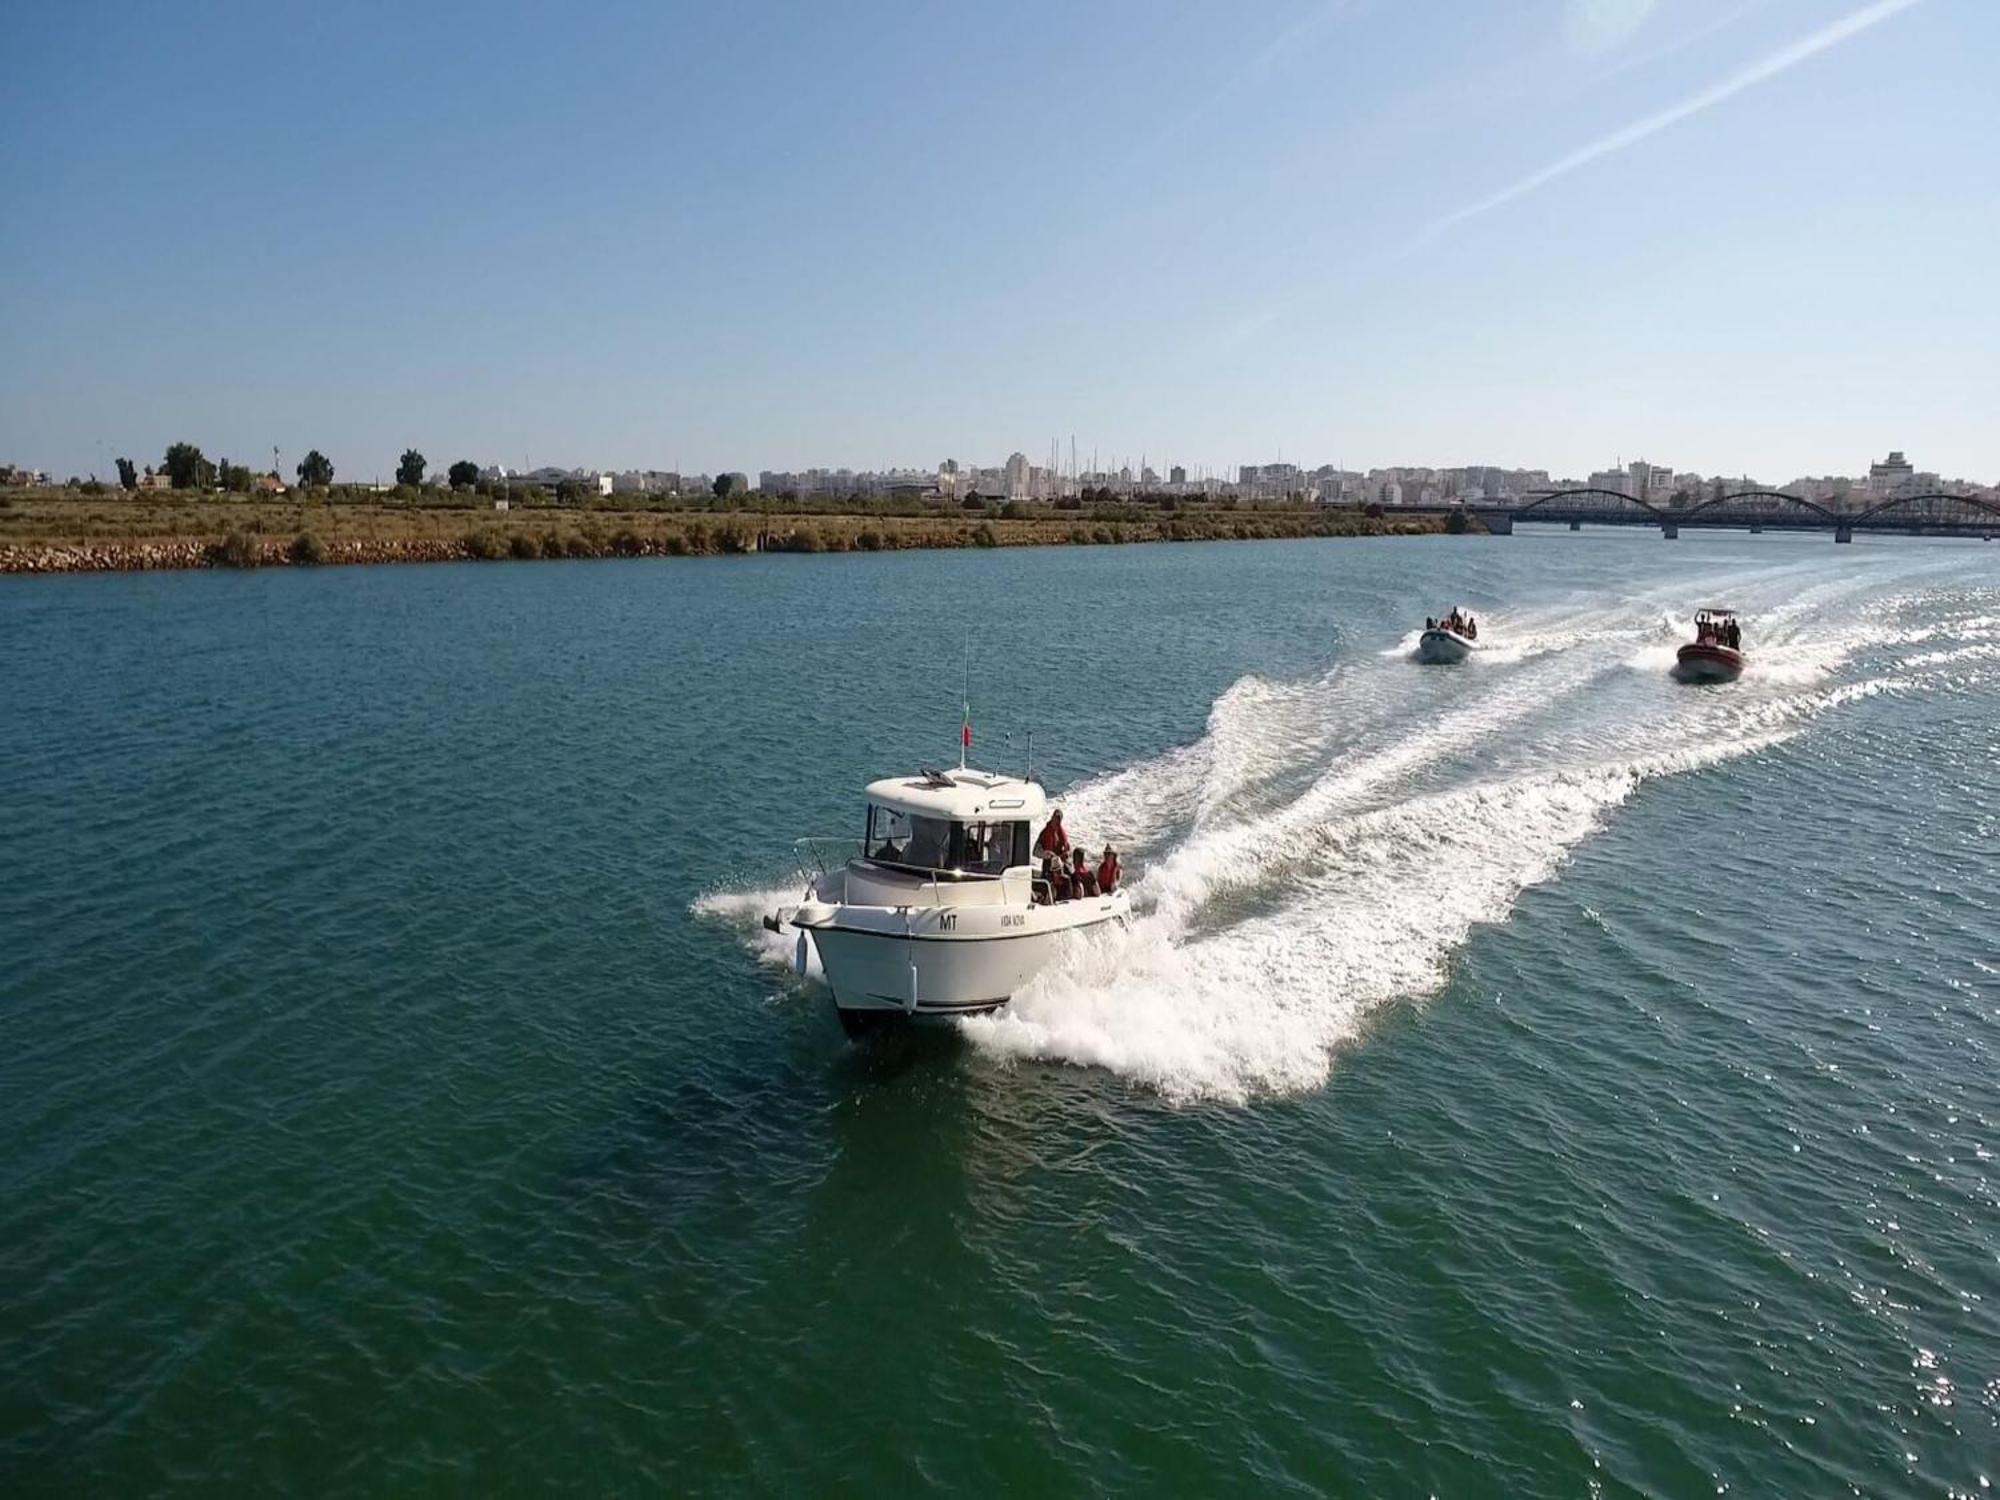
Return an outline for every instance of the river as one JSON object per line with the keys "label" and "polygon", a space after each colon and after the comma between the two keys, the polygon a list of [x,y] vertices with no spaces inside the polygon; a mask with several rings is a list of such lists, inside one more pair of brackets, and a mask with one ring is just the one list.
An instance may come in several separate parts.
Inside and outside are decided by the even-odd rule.
{"label": "river", "polygon": [[[2000,1056],[2000,553],[1972,542],[1529,531],[1506,537],[57,577],[0,583],[0,1206],[0,1484],[8,1493],[851,1492],[1946,1495],[2000,1480]],[[978,764],[1038,767],[1086,844],[1120,843],[1139,917],[1079,945],[997,1017],[873,1047],[846,1044],[823,991],[788,974],[755,915],[786,894],[792,838],[855,829],[866,779],[954,756],[967,659]],[[1733,687],[1679,688],[1666,671],[1696,605],[1740,609],[1753,668]],[[1413,666],[1414,626],[1457,602],[1480,615],[1485,653],[1457,670]]]}

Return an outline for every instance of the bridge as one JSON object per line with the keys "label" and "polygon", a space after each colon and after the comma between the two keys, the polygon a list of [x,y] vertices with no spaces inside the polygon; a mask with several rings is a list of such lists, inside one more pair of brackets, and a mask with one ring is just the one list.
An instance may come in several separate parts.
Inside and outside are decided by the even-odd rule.
{"label": "bridge", "polygon": [[1566,524],[1573,531],[1589,525],[1654,526],[1674,540],[1683,528],[1832,531],[1835,542],[1851,542],[1856,532],[2000,540],[2000,501],[1968,496],[1933,493],[1887,499],[1861,511],[1836,511],[1821,502],[1780,491],[1755,489],[1717,496],[1688,506],[1660,507],[1618,491],[1594,488],[1574,488],[1536,493],[1520,501],[1473,503],[1464,508],[1496,534],[1511,534],[1515,523]]}

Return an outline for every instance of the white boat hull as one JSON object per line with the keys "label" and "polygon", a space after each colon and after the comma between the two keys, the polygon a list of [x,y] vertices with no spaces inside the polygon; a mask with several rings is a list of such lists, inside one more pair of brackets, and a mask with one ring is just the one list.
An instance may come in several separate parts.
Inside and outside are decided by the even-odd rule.
{"label": "white boat hull", "polygon": [[1124,918],[1129,899],[1122,893],[1050,905],[967,905],[912,909],[805,903],[787,919],[810,936],[836,1003],[849,1030],[863,1029],[869,1022],[909,1018],[941,1018],[978,1014],[1002,1006],[1052,960],[1064,935]]}
{"label": "white boat hull", "polygon": [[1419,641],[1418,656],[1420,661],[1427,664],[1455,664],[1463,662],[1478,649],[1475,642],[1448,629],[1432,628],[1424,631]]}

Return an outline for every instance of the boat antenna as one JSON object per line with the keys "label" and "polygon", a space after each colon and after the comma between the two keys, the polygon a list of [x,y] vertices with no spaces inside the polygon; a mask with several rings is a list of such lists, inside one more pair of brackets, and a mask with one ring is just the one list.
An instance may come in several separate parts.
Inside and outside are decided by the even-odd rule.
{"label": "boat antenna", "polygon": [[969,630],[966,637],[963,663],[962,698],[963,710],[960,751],[960,770],[966,769],[966,758],[971,744],[972,734],[969,705],[969,657],[970,641]]}

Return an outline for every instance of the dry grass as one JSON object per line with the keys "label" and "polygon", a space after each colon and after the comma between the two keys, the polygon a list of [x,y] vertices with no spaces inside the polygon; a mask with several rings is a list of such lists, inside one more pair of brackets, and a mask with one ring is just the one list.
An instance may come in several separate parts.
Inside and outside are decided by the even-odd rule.
{"label": "dry grass", "polygon": [[1357,511],[1184,505],[1173,513],[1128,505],[1071,511],[1038,506],[1019,519],[939,507],[918,515],[711,511],[706,509],[530,507],[499,513],[484,501],[415,504],[368,499],[80,496],[70,492],[31,491],[0,495],[0,548],[19,556],[49,549],[84,547],[114,553],[158,543],[218,543],[232,535],[269,539],[282,554],[302,535],[315,538],[314,559],[365,561],[417,555],[509,559],[657,555],[722,555],[756,551],[856,551],[1402,534],[1442,530],[1436,517],[1369,518]]}

